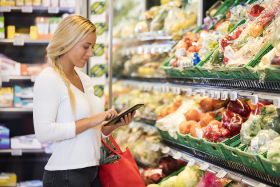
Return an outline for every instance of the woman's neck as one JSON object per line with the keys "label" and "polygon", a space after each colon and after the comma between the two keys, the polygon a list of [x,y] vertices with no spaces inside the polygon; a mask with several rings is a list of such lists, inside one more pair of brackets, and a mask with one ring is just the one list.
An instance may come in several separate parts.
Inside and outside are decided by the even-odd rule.
{"label": "woman's neck", "polygon": [[72,76],[76,74],[75,72],[74,65],[66,59],[62,57],[60,60],[60,62],[62,66],[63,72],[64,72],[66,76]]}

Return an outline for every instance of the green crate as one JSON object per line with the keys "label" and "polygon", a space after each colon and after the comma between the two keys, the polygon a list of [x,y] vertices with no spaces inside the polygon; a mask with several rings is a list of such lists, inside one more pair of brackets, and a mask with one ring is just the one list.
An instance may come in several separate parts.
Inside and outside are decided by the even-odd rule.
{"label": "green crate", "polygon": [[237,147],[240,145],[240,135],[237,135],[223,142],[219,143],[220,147],[221,150],[226,160],[228,160],[239,163],[242,163],[242,161],[238,154],[238,150],[239,151]]}
{"label": "green crate", "polygon": [[207,69],[202,67],[200,67],[198,68],[203,75],[204,78],[219,78],[218,74],[214,71],[212,70]]}
{"label": "green crate", "polygon": [[177,133],[178,141],[179,143],[183,145],[191,148],[192,147],[190,143],[189,136],[190,135],[183,135],[179,133]]}
{"label": "green crate", "polygon": [[200,151],[204,152],[208,151],[205,149],[204,141],[203,139],[199,139],[190,135],[186,135],[185,138],[189,143],[189,145],[190,147]]}
{"label": "green crate", "polygon": [[253,77],[245,66],[241,67],[220,67],[219,69],[215,69],[216,72],[220,78],[227,79],[251,79],[255,78]]}
{"label": "green crate", "polygon": [[194,78],[192,77],[199,78],[204,77],[202,73],[200,72],[199,68],[198,68],[195,66],[191,67],[189,67],[184,69],[182,72],[182,77],[185,78]]}
{"label": "green crate", "polygon": [[273,162],[267,159],[266,156],[267,155],[258,155],[259,158],[261,162],[263,167],[264,167],[265,172],[272,176],[274,176],[279,177],[280,171],[280,163],[276,162]]}
{"label": "green crate", "polygon": [[[266,68],[264,72],[264,79],[270,81],[279,81],[280,79],[280,68],[272,67],[268,67],[270,68]],[[261,74],[260,77],[262,76]]]}
{"label": "green crate", "polygon": [[214,142],[210,142],[206,140],[203,140],[203,144],[202,145],[204,146],[204,150],[207,151],[205,152],[211,155],[215,156],[219,158],[225,159],[225,157],[221,149],[219,144]]}
{"label": "green crate", "polygon": [[242,145],[238,147],[240,148],[239,149],[238,154],[241,159],[242,163],[247,166],[258,170],[262,172],[266,172],[265,171],[259,158],[257,154],[250,153],[246,151],[247,147],[246,145]]}
{"label": "green crate", "polygon": [[160,184],[165,181],[171,177],[176,176],[180,173],[185,170],[186,166],[183,166],[182,168],[172,173],[166,177],[165,177],[157,184]]}
{"label": "green crate", "polygon": [[177,140],[170,136],[169,132],[167,131],[163,131],[157,128],[159,133],[160,133],[160,134],[162,138],[163,139],[176,143],[177,143]]}

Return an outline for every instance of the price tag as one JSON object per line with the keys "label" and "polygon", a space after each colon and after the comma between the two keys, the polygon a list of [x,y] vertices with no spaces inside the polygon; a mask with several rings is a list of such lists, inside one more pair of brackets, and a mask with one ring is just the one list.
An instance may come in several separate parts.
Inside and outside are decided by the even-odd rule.
{"label": "price tag", "polygon": [[154,144],[154,149],[152,150],[157,151],[161,148],[160,147],[158,144]]}
{"label": "price tag", "polygon": [[273,100],[273,104],[278,108],[280,108],[280,98],[277,98]]}
{"label": "price tag", "polygon": [[227,100],[228,98],[228,92],[226,91],[222,91],[221,94],[221,100]]}
{"label": "price tag", "polygon": [[193,159],[189,159],[189,161],[187,165],[189,167],[193,166],[194,164],[195,166],[195,160]]}
{"label": "price tag", "polygon": [[169,153],[170,149],[169,147],[163,147],[162,149],[162,153],[166,154]]}
{"label": "price tag", "polygon": [[260,183],[255,187],[266,187],[268,186],[262,183]]}
{"label": "price tag", "polygon": [[11,154],[13,156],[22,156],[22,150],[20,149],[12,149]]}
{"label": "price tag", "polygon": [[214,98],[214,91],[213,90],[209,90],[208,93],[208,97],[210,98]]}
{"label": "price tag", "polygon": [[7,6],[1,6],[0,8],[0,12],[11,12],[11,7]]}
{"label": "price tag", "polygon": [[200,169],[204,171],[208,169],[209,168],[209,164],[207,163],[203,163],[200,167]]}
{"label": "price tag", "polygon": [[176,152],[173,154],[173,158],[177,160],[182,158],[182,154],[180,152]]}
{"label": "price tag", "polygon": [[221,95],[220,91],[214,91],[214,99],[218,100],[219,98],[220,100]]}
{"label": "price tag", "polygon": [[32,6],[23,6],[21,9],[22,12],[25,13],[32,13],[33,11],[33,10]]}
{"label": "price tag", "polygon": [[49,7],[48,9],[48,13],[53,14],[55,14],[59,13],[59,7]]}
{"label": "price tag", "polygon": [[20,37],[16,37],[15,39],[14,37],[13,45],[16,46],[23,46],[24,44],[24,38]]}
{"label": "price tag", "polygon": [[227,174],[227,172],[223,170],[221,170],[215,175],[219,178],[224,178]]}
{"label": "price tag", "polygon": [[237,92],[233,91],[235,92],[231,92],[230,95],[230,100],[234,101],[237,100]]}
{"label": "price tag", "polygon": [[201,91],[200,89],[200,94],[203,98],[206,94],[206,91],[203,89]]}
{"label": "price tag", "polygon": [[183,90],[185,91],[187,95],[191,96],[192,94],[192,89],[190,88],[185,89]]}
{"label": "price tag", "polygon": [[256,105],[258,102],[258,95],[252,95],[251,99],[252,103],[252,104]]}

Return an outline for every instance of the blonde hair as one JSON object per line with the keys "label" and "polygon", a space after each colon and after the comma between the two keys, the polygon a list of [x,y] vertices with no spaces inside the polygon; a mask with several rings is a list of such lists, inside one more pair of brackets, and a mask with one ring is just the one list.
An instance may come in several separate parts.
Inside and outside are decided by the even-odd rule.
{"label": "blonde hair", "polygon": [[75,97],[70,87],[70,82],[63,70],[62,64],[60,63],[59,58],[69,51],[80,41],[85,38],[88,34],[96,31],[95,25],[89,20],[81,16],[77,15],[70,15],[63,19],[59,24],[52,36],[52,38],[47,47],[47,57],[56,72],[60,75],[64,82],[68,90],[72,112],[76,111],[75,110]]}

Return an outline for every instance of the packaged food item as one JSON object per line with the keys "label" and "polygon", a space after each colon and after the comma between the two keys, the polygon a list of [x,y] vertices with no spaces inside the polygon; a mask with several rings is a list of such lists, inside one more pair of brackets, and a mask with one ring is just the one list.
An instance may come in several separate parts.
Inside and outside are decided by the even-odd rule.
{"label": "packaged food item", "polygon": [[30,26],[30,39],[36,40],[38,37],[38,31],[37,26]]}
{"label": "packaged food item", "polygon": [[7,127],[3,126],[0,123],[0,149],[9,149],[10,147],[10,131]]}
{"label": "packaged food item", "polygon": [[16,0],[16,6],[23,6],[24,4],[24,0]]}
{"label": "packaged food item", "polygon": [[41,0],[32,0],[32,5],[35,6],[41,6]]}
{"label": "packaged food item", "polygon": [[24,0],[24,5],[27,6],[32,6],[32,0]]}
{"label": "packaged food item", "polygon": [[31,87],[23,87],[16,85],[14,88],[14,106],[17,107],[32,108],[33,106],[33,88]]}
{"label": "packaged food item", "polygon": [[15,26],[14,25],[11,25],[7,26],[7,38],[9,39],[13,39],[15,36]]}
{"label": "packaged food item", "polygon": [[11,138],[11,148],[14,149],[42,149],[42,144],[36,139],[35,135],[31,134],[31,135],[18,136],[14,137]]}
{"label": "packaged food item", "polygon": [[56,17],[51,17],[53,18],[49,18],[49,31],[52,35],[54,33],[61,19],[62,18]]}
{"label": "packaged food item", "polygon": [[15,173],[0,173],[0,186],[10,187],[14,187],[17,186],[17,177]]}
{"label": "packaged food item", "polygon": [[49,38],[49,18],[43,17],[37,17],[35,23],[36,21],[36,25],[38,30],[38,38],[45,39]]}
{"label": "packaged food item", "polygon": [[0,39],[4,39],[5,37],[5,33],[4,20],[4,16],[0,16]]}
{"label": "packaged food item", "polygon": [[59,0],[50,0],[51,2],[50,3],[52,7],[58,7],[59,5]]}
{"label": "packaged food item", "polygon": [[50,5],[50,0],[42,0],[42,6],[47,7],[51,6]]}
{"label": "packaged food item", "polygon": [[0,108],[2,107],[6,107],[8,108],[13,106],[13,88],[11,87],[0,87]]}

